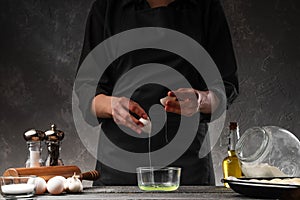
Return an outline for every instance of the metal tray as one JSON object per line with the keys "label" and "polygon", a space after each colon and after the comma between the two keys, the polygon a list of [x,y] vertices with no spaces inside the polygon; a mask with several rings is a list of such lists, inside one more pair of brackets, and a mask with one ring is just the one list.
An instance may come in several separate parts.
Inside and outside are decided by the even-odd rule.
{"label": "metal tray", "polygon": [[[236,192],[243,195],[250,197],[269,199],[283,199],[296,200],[300,200],[300,185],[281,184],[269,183],[260,182],[248,181],[253,178],[239,178],[234,180],[222,179],[223,184],[224,183],[228,183],[231,189]],[[254,179],[260,180],[264,179],[266,180],[270,180],[276,178],[274,177],[272,178],[256,178]],[[281,177],[282,180],[285,177]],[[287,177],[290,178],[292,177]]]}

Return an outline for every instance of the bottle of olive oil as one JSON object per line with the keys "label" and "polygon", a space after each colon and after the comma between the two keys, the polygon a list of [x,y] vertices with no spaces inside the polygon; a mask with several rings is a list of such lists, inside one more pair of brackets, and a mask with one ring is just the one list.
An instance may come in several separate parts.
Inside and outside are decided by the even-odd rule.
{"label": "bottle of olive oil", "polygon": [[[233,177],[240,178],[242,175],[242,173],[239,161],[236,155],[235,150],[235,146],[240,136],[239,134],[239,130],[237,122],[230,122],[229,131],[229,138],[228,151],[228,155],[223,161],[222,165],[224,178],[226,178],[230,176],[235,176]],[[229,188],[229,184],[225,183],[225,187]]]}

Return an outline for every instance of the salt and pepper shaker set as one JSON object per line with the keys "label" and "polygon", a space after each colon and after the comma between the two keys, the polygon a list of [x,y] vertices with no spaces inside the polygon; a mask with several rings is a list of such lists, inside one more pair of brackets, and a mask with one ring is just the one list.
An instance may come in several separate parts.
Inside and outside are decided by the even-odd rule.
{"label": "salt and pepper shaker set", "polygon": [[[63,163],[59,156],[60,155],[61,143],[64,137],[64,132],[60,130],[57,130],[56,126],[54,123],[52,126],[51,124],[51,129],[45,132],[38,130],[33,129],[26,131],[23,135],[25,140],[27,141],[27,145],[29,150],[29,154],[28,158],[26,162],[26,166],[27,168],[31,167],[50,166],[61,166],[64,164]],[[44,162],[42,158],[41,159],[42,145],[42,141],[44,141],[47,146],[48,154],[46,161]]]}

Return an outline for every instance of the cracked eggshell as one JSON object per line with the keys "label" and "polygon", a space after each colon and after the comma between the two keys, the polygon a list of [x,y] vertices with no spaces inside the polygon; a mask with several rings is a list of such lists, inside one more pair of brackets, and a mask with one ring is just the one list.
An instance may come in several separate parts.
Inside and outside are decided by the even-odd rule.
{"label": "cracked eggshell", "polygon": [[142,127],[142,131],[149,134],[151,133],[152,126],[151,122],[149,118],[147,120],[143,118],[140,118],[139,121],[143,123],[144,127]]}

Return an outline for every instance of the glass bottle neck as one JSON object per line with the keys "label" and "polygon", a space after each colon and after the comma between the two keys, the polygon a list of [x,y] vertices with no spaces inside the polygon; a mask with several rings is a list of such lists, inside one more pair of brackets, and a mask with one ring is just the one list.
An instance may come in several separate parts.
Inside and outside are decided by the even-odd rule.
{"label": "glass bottle neck", "polygon": [[228,150],[228,154],[230,157],[235,156],[236,156],[236,154],[235,150]]}
{"label": "glass bottle neck", "polygon": [[235,151],[235,147],[240,136],[239,135],[239,130],[237,126],[236,129],[231,129],[229,135],[229,142],[228,151]]}

